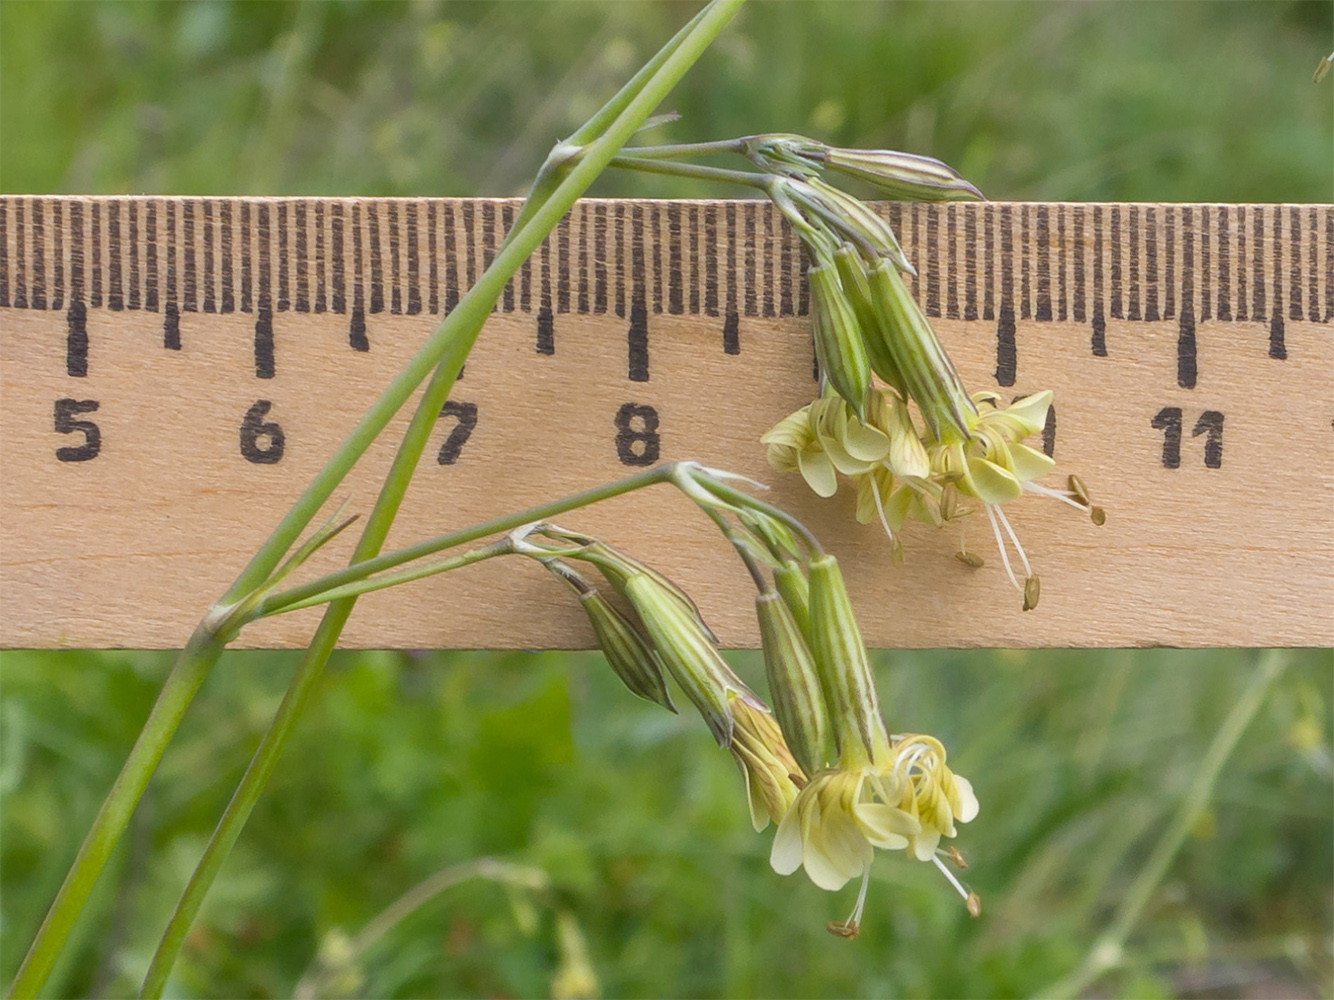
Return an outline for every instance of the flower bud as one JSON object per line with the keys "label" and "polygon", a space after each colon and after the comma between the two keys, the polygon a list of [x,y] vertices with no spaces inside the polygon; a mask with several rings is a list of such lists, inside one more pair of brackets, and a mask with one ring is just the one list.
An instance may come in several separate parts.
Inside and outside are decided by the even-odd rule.
{"label": "flower bud", "polygon": [[666,688],[657,657],[635,625],[605,599],[596,589],[580,594],[580,602],[594,631],[599,645],[609,664],[628,689],[637,696],[660,705],[673,713],[677,711]]}
{"label": "flower bud", "polygon": [[714,643],[701,627],[698,620],[673,592],[662,585],[659,580],[645,573],[634,573],[625,578],[624,594],[633,606],[662,662],[700,712],[720,746],[727,747],[732,743],[734,724],[728,696],[732,694],[763,711],[765,706],[736,675],[722,658]]}
{"label": "flower bud", "polygon": [[810,611],[809,606],[809,586],[805,571],[796,560],[789,560],[773,570],[775,584],[801,634],[809,642]]}
{"label": "flower bud", "polygon": [[841,289],[835,267],[825,263],[807,269],[812,297],[812,333],[820,369],[829,382],[859,418],[864,414],[865,398],[870,382],[870,368],[860,329],[851,305]]}
{"label": "flower bud", "polygon": [[811,561],[809,569],[810,599],[810,646],[821,681],[842,767],[855,767],[887,759],[889,742],[880,714],[877,695],[865,648],[836,558],[826,554]]}
{"label": "flower bud", "polygon": [[789,181],[791,194],[842,240],[850,242],[859,247],[868,261],[888,260],[899,270],[915,274],[915,270],[904,254],[891,227],[881,216],[860,200],[815,178],[804,181]]}
{"label": "flower bud", "polygon": [[884,336],[885,343],[876,347],[893,357],[905,383],[908,393],[916,403],[933,436],[940,441],[946,427],[950,427],[964,439],[968,439],[976,409],[964,388],[956,370],[918,306],[909,293],[898,270],[885,260],[868,270],[868,278],[873,300],[886,321],[875,329],[866,332],[866,337]]}
{"label": "flower bud", "polygon": [[756,608],[773,710],[788,746],[805,774],[814,774],[824,768],[832,740],[820,679],[805,640],[783,598],[773,591],[756,596]]}
{"label": "flower bud", "polygon": [[600,541],[594,540],[577,552],[567,553],[568,557],[586,560],[596,565],[615,591],[623,597],[630,599],[626,591],[626,583],[633,576],[642,574],[648,576],[659,585],[662,590],[681,604],[691,615],[698,626],[712,642],[717,643],[717,638],[702,617],[696,604],[685,591],[668,578],[646,564],[623,553]]}
{"label": "flower bud", "polygon": [[834,251],[833,258],[843,290],[852,305],[863,334],[862,338],[872,371],[902,395],[907,396],[906,384],[896,362],[887,347],[887,333],[880,329],[886,318],[876,308],[867,278],[866,269],[861,257],[851,245],[845,243]]}
{"label": "flower bud", "polygon": [[866,150],[825,147],[823,162],[830,169],[877,187],[892,200],[927,201],[984,200],[980,191],[945,163],[934,158],[889,150]]}

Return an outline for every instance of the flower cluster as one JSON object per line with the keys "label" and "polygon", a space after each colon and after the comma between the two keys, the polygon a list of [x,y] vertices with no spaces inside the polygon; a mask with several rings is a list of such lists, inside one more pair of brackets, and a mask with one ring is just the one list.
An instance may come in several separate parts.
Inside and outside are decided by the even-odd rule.
{"label": "flower cluster", "polygon": [[[819,172],[833,170],[876,185],[893,196],[930,200],[981,198],[977,190],[939,161],[888,151],[842,150],[798,136],[774,135],[745,139],[745,154],[773,175],[767,191],[804,243],[813,263],[809,270],[813,337],[821,379],[820,398],[782,420],[762,437],[773,469],[799,473],[817,494],[826,498],[836,493],[838,473],[850,478],[856,486],[858,519],[864,523],[879,519],[890,540],[893,560],[903,558],[897,532],[908,517],[937,525],[971,514],[978,504],[990,523],[1008,579],[1022,594],[1025,611],[1037,606],[1040,584],[1002,506],[1027,492],[1042,493],[1084,510],[1100,525],[1106,517],[1073,478],[1065,491],[1037,483],[1055,464],[1048,455],[1024,442],[1044,429],[1053,395],[1046,390],[1007,404],[989,391],[970,395],[902,278],[911,268],[887,223],[863,203],[821,181]],[[960,559],[975,568],[984,562],[961,546]],[[908,404],[914,405],[923,425],[916,425]],[[1022,573],[1011,564],[1012,549]]]}
{"label": "flower cluster", "polygon": [[[546,523],[532,524],[510,535],[511,550],[537,559],[576,591],[609,663],[633,693],[675,711],[664,678],[671,677],[701,714],[718,743],[730,751],[743,777],[752,823],[758,832],[774,821],[778,826],[771,853],[772,868],[785,876],[802,867],[816,886],[835,891],[857,876],[863,883],[851,917],[829,928],[839,936],[856,936],[864,906],[871,864],[877,848],[936,864],[977,914],[980,904],[941,859],[962,863],[957,850],[939,846],[977,815],[978,805],[969,781],[951,772],[942,743],[927,735],[890,735],[883,722],[867,654],[838,564],[798,522],[709,476],[685,469],[677,482],[720,526],[747,566],[757,586],[756,606],[772,709],[729,667],[695,604],[679,587],[650,567],[595,538]],[[840,470],[898,455],[896,418],[873,410],[875,430],[850,431],[847,411],[824,405],[830,425],[819,430],[836,443]],[[608,584],[604,595],[576,565],[594,568]],[[924,477],[930,460],[923,454],[913,459]]]}

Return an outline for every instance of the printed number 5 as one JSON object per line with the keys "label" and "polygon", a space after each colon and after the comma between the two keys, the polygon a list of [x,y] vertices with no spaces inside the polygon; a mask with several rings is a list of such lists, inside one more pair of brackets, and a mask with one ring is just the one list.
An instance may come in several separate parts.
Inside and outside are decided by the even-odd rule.
{"label": "printed number 5", "polygon": [[99,402],[94,400],[78,400],[67,398],[54,401],[54,430],[60,433],[65,434],[80,432],[84,435],[85,443],[79,446],[60,447],[56,451],[56,458],[62,462],[78,462],[87,461],[97,457],[100,451],[101,439],[100,427],[91,421],[73,419],[79,414],[95,412],[99,409]]}

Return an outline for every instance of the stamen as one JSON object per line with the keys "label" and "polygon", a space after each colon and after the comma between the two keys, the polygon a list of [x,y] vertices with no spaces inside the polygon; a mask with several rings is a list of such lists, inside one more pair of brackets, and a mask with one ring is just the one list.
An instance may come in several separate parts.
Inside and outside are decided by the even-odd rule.
{"label": "stamen", "polygon": [[1022,562],[1025,572],[1026,577],[1034,576],[1032,570],[1023,548],[1017,536],[1004,513],[1003,509],[997,507],[996,512],[997,516],[1004,527],[1012,542]]}
{"label": "stamen", "polygon": [[891,543],[895,543],[895,535],[888,523],[884,510],[878,487],[875,481],[874,475],[874,471],[868,474],[871,476],[871,491],[873,495],[878,516],[883,528]]}
{"label": "stamen", "polygon": [[938,849],[938,853],[942,853],[946,857],[959,869],[967,869],[969,865],[957,847],[951,845],[946,849],[942,850]]}
{"label": "stamen", "polygon": [[965,889],[959,881],[940,859],[939,856],[933,855],[932,860],[938,869],[944,874],[947,879],[965,901],[969,899],[970,895],[969,891]]}
{"label": "stamen", "polygon": [[1022,586],[1017,579],[1011,566],[1005,544],[996,517],[996,512],[993,504],[983,503],[984,508],[989,518],[1001,557],[1003,566],[1012,585],[1022,592]]}
{"label": "stamen", "polygon": [[827,930],[835,935],[848,939],[852,939],[858,936],[869,883],[870,866],[867,865],[863,873],[861,885],[856,903],[852,912],[845,922],[831,922],[827,924]]}
{"label": "stamen", "polygon": [[1024,489],[1052,498],[1067,504],[1083,512],[1088,512],[1089,506],[1081,503],[1071,494],[1056,490],[1031,482],[1024,482],[1022,485]]}

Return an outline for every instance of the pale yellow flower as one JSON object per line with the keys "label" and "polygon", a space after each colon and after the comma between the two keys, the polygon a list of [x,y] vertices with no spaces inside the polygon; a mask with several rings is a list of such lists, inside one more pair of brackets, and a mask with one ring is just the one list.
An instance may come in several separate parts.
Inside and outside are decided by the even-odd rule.
{"label": "pale yellow flower", "polygon": [[831,396],[818,399],[783,419],[759,440],[768,447],[767,456],[770,466],[780,472],[798,472],[817,495],[827,497],[834,495],[838,488],[837,474],[854,475],[868,471],[889,454],[891,442],[887,434],[858,420],[841,397]]}
{"label": "pale yellow flower", "polygon": [[946,753],[942,744],[933,737],[922,735],[908,735],[895,738],[892,748],[894,755],[889,786],[900,792],[899,808],[918,821],[918,831],[909,837],[911,852],[920,861],[934,860],[941,837],[954,838],[957,834],[956,824],[969,822],[976,817],[979,807],[970,782],[952,772],[946,764]]}
{"label": "pale yellow flower", "polygon": [[904,850],[921,829],[920,821],[897,805],[904,798],[902,789],[886,786],[882,773],[872,766],[856,770],[831,769],[814,776],[800,793],[780,823],[771,850],[770,864],[778,874],[789,875],[802,866],[815,885],[831,892],[842,888],[850,879],[862,876],[873,860],[874,848]]}

